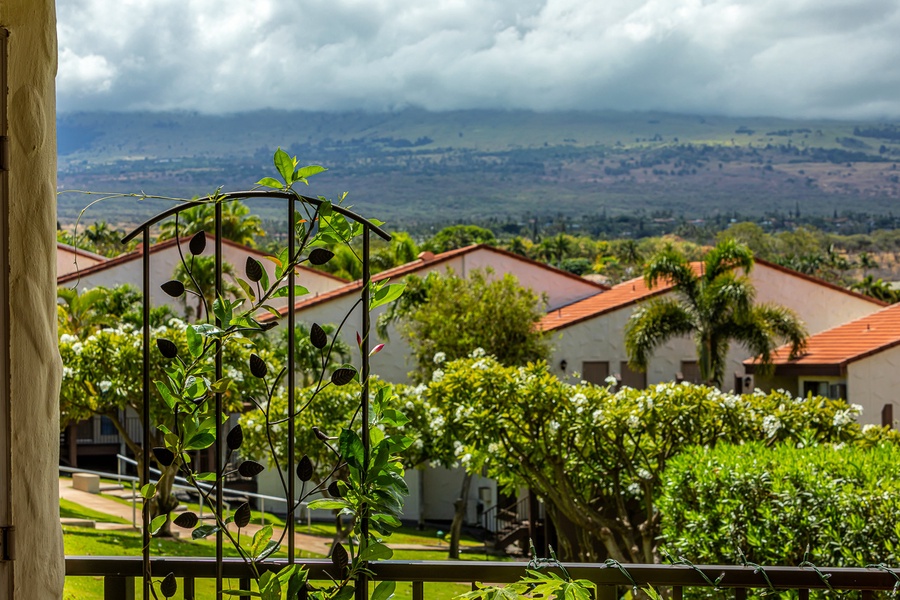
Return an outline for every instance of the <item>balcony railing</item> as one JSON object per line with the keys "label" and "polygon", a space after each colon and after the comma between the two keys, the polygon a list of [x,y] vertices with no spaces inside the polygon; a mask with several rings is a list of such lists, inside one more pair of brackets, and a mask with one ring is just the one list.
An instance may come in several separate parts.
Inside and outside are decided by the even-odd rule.
{"label": "balcony railing", "polygon": [[[633,585],[669,588],[673,599],[680,600],[685,588],[711,588],[710,582],[719,578],[718,590],[733,590],[736,600],[743,600],[751,589],[797,590],[799,600],[807,600],[811,590],[851,590],[860,592],[862,599],[873,598],[875,591],[892,591],[900,581],[900,574],[885,567],[857,568],[767,567],[763,570],[748,566],[623,565],[619,567],[602,564],[566,563],[565,567],[573,578],[590,580],[598,586],[598,600],[614,600]],[[424,583],[509,583],[517,581],[525,574],[526,563],[513,563],[465,561],[391,561],[371,562],[372,579],[412,583],[413,600],[424,600]],[[142,575],[142,560],[138,557],[66,557],[66,577],[102,577],[104,582],[104,600],[133,600],[135,583]],[[151,563],[152,572],[160,577],[171,572],[183,583],[179,587],[185,600],[193,600],[196,580],[216,577],[216,562],[214,558],[152,558]],[[242,589],[249,589],[250,571],[246,564],[237,559],[224,559],[223,577],[242,581]],[[308,569],[310,580],[324,580],[337,575],[331,560],[297,560]],[[262,564],[263,568],[278,571],[286,562],[274,560]]]}

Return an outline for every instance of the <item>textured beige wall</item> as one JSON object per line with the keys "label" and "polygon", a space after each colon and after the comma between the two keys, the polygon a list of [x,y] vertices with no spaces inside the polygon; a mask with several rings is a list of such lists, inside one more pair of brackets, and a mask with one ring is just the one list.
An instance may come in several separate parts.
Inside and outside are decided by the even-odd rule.
{"label": "textured beige wall", "polygon": [[14,566],[15,600],[61,598],[64,575],[62,536],[58,519],[58,396],[61,368],[56,339],[55,296],[55,211],[56,169],[55,82],[57,59],[55,7],[54,0],[0,0],[0,23],[10,30],[9,57],[10,202],[9,225],[11,344],[11,393],[13,490],[11,496],[13,522],[16,527],[16,559]]}

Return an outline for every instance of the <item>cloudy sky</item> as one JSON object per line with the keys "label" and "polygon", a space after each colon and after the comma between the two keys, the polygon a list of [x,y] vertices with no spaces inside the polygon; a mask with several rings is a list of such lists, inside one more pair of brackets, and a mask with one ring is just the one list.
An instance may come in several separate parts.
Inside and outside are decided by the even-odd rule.
{"label": "cloudy sky", "polygon": [[478,108],[663,110],[677,112],[798,117],[900,118],[900,0],[58,0],[59,57],[58,100],[59,110],[194,110],[217,113],[273,108],[324,110],[395,110],[411,106],[435,110]]}

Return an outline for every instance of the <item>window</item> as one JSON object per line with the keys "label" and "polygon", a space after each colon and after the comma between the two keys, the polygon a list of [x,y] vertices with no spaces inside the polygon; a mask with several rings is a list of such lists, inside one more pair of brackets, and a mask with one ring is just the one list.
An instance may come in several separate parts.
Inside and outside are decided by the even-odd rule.
{"label": "window", "polygon": [[582,379],[591,383],[598,385],[604,385],[606,379],[609,375],[609,361],[586,361],[582,363]]}

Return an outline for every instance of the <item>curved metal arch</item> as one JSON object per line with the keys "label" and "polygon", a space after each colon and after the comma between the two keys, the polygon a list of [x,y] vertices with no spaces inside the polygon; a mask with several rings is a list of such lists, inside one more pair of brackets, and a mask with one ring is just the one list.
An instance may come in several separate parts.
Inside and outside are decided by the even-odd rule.
{"label": "curved metal arch", "polygon": [[[182,211],[192,207],[218,202],[233,201],[248,198],[261,198],[291,200],[297,200],[317,207],[323,203],[322,199],[302,195],[292,191],[276,190],[251,190],[247,191],[230,192],[215,196],[207,196],[197,200],[189,201],[161,212],[138,226],[122,239],[122,243],[127,243],[152,226]],[[386,241],[391,241],[391,236],[378,226],[367,219],[350,210],[338,205],[332,205],[332,210],[359,223],[360,223]]]}

